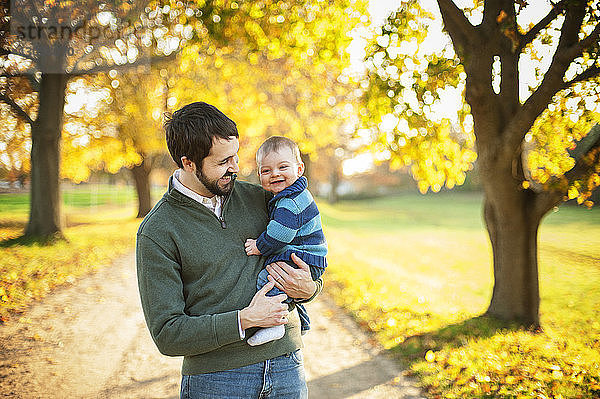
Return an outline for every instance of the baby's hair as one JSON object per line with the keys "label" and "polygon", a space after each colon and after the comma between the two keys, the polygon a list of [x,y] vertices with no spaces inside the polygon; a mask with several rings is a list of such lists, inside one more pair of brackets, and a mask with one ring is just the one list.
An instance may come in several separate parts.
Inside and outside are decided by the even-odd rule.
{"label": "baby's hair", "polygon": [[256,156],[256,161],[258,166],[260,166],[262,160],[266,154],[273,152],[277,152],[281,149],[286,147],[290,149],[295,158],[298,163],[302,162],[299,149],[297,144],[292,140],[288,138],[281,136],[272,136],[263,142],[257,151]]}

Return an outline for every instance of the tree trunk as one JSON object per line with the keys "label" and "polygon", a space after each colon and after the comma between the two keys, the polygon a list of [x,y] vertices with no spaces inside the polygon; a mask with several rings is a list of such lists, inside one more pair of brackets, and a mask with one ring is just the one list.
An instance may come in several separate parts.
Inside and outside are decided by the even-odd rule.
{"label": "tree trunk", "polygon": [[341,164],[340,160],[335,156],[333,160],[334,164],[331,171],[330,180],[330,184],[331,186],[329,191],[328,200],[329,203],[334,204],[338,202],[339,200],[338,190],[340,183],[342,171],[341,170]]}
{"label": "tree trunk", "polygon": [[145,158],[142,163],[131,168],[130,170],[133,176],[135,184],[138,201],[138,211],[137,218],[142,218],[148,214],[152,207],[150,184],[150,176],[151,168]]}
{"label": "tree trunk", "polygon": [[534,209],[535,195],[531,190],[522,190],[510,173],[502,177],[498,177],[497,168],[494,179],[487,175],[484,179],[485,195],[484,216],[493,251],[494,285],[492,297],[487,313],[500,319],[517,321],[525,326],[535,328],[539,327],[539,293],[537,251],[537,234],[542,215],[537,215]]}
{"label": "tree trunk", "polygon": [[308,179],[309,184],[309,188],[312,189],[311,179],[312,169],[312,162],[309,154],[301,152],[301,158],[305,166],[304,172],[304,176]]}
{"label": "tree trunk", "polygon": [[32,140],[31,161],[31,193],[29,222],[25,231],[25,236],[38,237],[50,237],[62,234],[59,173],[60,157],[60,143],[65,93],[67,82],[67,75],[43,73],[40,84],[38,117],[31,127]]}

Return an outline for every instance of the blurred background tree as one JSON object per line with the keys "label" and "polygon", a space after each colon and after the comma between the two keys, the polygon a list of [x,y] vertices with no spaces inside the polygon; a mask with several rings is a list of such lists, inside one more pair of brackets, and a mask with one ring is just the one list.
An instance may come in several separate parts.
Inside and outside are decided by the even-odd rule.
{"label": "blurred background tree", "polygon": [[[343,79],[341,68],[311,60],[305,64],[289,58],[283,58],[276,60],[258,59],[254,62],[239,58],[237,50],[227,54],[221,51],[217,57],[188,57],[187,52],[182,53],[183,60],[177,77],[173,79],[173,91],[177,99],[176,108],[200,98],[215,105],[233,118],[240,130],[240,158],[241,176],[257,182],[254,154],[263,140],[272,135],[284,135],[298,142],[306,164],[321,163],[333,156],[336,148],[344,143],[351,130],[346,128],[355,114],[351,83]],[[321,168],[308,167],[307,174],[322,180],[328,180],[330,176],[324,177]]]}
{"label": "blurred background tree", "polygon": [[30,172],[30,165],[29,158],[31,142],[28,132],[27,125],[21,120],[13,117],[10,110],[5,104],[0,105],[0,117],[4,122],[0,128],[0,147],[3,155],[0,159],[0,178],[8,181],[12,183],[19,182],[22,188],[26,179]]}
{"label": "blurred background tree", "polygon": [[[68,82],[76,77],[131,68],[146,61],[174,54],[195,42],[193,54],[216,55],[214,67],[219,66],[219,52],[228,53],[230,46],[235,46],[239,56],[256,65],[258,61],[286,59],[315,64],[321,74],[327,73],[331,77],[347,60],[344,51],[350,38],[346,34],[361,17],[362,2],[353,0],[338,2],[334,5],[305,1],[207,2],[199,0],[188,4],[157,1],[137,9],[129,3],[93,2],[88,4],[65,2],[46,2],[41,5],[15,0],[18,8],[5,3],[2,9],[3,32],[0,43],[2,57],[1,100],[12,109],[13,115],[31,126],[32,143],[31,158],[31,213],[25,236],[61,236],[59,174],[59,149],[63,120],[63,109]],[[73,30],[79,27],[96,28],[101,32],[113,32],[96,43],[76,35],[60,38],[51,29],[67,24]],[[34,46],[17,32],[8,28],[17,21],[43,33]]]}
{"label": "blurred background tree", "polygon": [[[155,45],[156,52],[163,55],[169,51],[168,47],[153,39],[152,28],[161,26],[162,20],[158,19],[140,18],[141,9],[132,3],[87,1],[78,3],[55,1],[44,3],[16,0],[3,3],[1,13],[3,27],[0,39],[0,53],[2,57],[0,85],[0,101],[9,106],[15,116],[30,126],[31,136],[31,196],[30,218],[24,235],[44,238],[61,236],[59,173],[60,163],[60,143],[63,121],[63,110],[68,82],[74,77],[91,74],[117,67],[123,67],[142,62],[143,49]],[[137,24],[129,23],[139,18]]]}
{"label": "blurred background tree", "polygon": [[[113,174],[117,173],[123,167],[130,171],[136,190],[138,205],[137,217],[144,217],[152,208],[150,176],[153,167],[167,155],[164,137],[161,131],[160,115],[167,110],[167,103],[169,96],[168,84],[161,76],[158,70],[151,74],[128,71],[119,74],[114,71],[78,80],[71,85],[65,109],[66,121],[63,136],[61,176],[76,182],[86,181],[90,176],[91,172],[101,170]],[[83,95],[89,100],[85,103],[78,101]],[[160,67],[154,64],[153,69]]]}

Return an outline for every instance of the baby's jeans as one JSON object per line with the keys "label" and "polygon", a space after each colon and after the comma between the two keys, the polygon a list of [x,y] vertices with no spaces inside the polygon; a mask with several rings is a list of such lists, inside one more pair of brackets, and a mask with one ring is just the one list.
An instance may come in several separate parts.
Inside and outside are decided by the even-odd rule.
{"label": "baby's jeans", "polygon": [[[310,328],[310,319],[306,310],[303,304],[297,302],[292,298],[287,298],[284,302],[290,305],[290,311],[296,306],[301,323],[301,332],[306,333]],[[259,273],[257,280],[257,289],[260,290],[269,281],[267,277],[269,274],[266,269],[262,269]],[[311,275],[314,280],[318,279],[324,273],[324,268],[309,265],[311,271]],[[275,296],[284,293],[284,292],[275,287],[267,293],[267,296]],[[285,262],[296,269],[299,267],[292,262]]]}

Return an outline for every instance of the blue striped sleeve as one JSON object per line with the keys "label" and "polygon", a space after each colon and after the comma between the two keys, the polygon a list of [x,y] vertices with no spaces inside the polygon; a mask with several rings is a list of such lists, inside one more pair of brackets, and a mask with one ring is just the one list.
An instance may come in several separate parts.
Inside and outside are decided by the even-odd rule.
{"label": "blue striped sleeve", "polygon": [[262,255],[270,255],[279,250],[294,239],[300,227],[299,220],[299,212],[298,208],[293,200],[286,198],[282,198],[278,203],[274,211],[272,220],[268,223],[266,231],[261,234],[257,240],[256,246]]}
{"label": "blue striped sleeve", "polygon": [[267,234],[267,231],[265,231],[257,238],[256,243],[257,248],[263,256],[268,256],[272,255],[282,248],[286,245],[286,243],[274,239]]}
{"label": "blue striped sleeve", "polygon": [[271,220],[267,226],[266,232],[268,236],[277,241],[284,243],[288,243],[292,241],[299,229],[292,228],[287,226],[280,223],[276,220]]}

